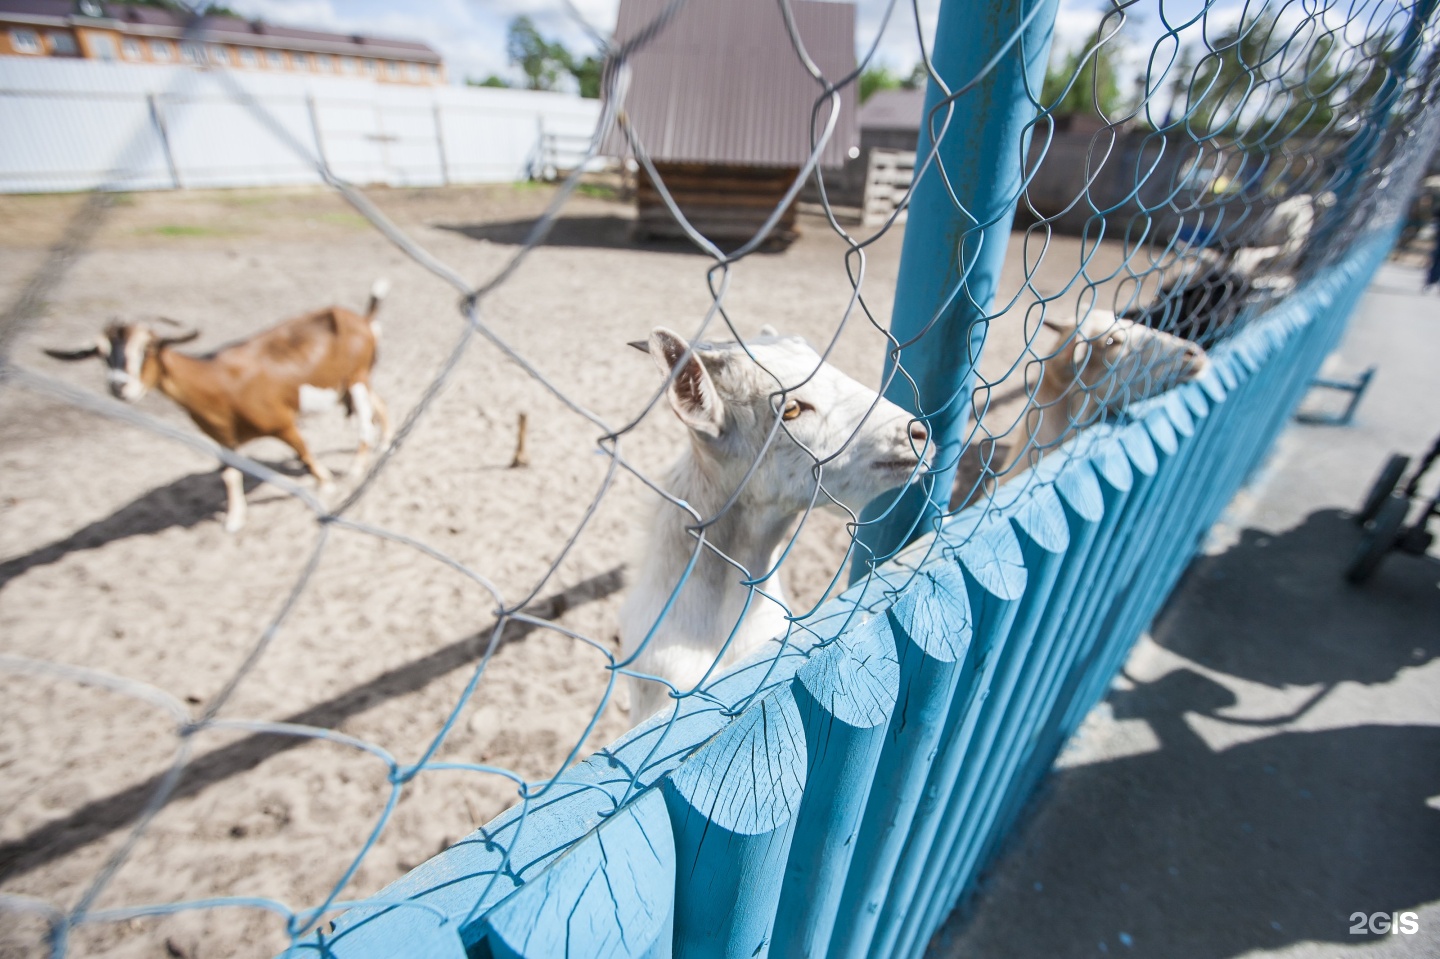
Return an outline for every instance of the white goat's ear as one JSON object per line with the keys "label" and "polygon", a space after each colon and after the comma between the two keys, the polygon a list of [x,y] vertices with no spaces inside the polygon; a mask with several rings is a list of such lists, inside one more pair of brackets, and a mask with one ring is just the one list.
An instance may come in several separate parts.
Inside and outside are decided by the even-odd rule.
{"label": "white goat's ear", "polygon": [[768,324],[761,325],[761,327],[759,332],[761,336],[772,337],[777,337],[779,334],[776,328],[772,325]]}
{"label": "white goat's ear", "polygon": [[714,382],[697,353],[692,351],[686,356],[689,344],[677,334],[663,327],[657,327],[652,331],[649,341],[649,351],[663,375],[673,377],[667,389],[667,395],[673,409],[682,422],[693,431],[715,439],[721,434],[724,418],[724,406]]}
{"label": "white goat's ear", "polygon": [[1058,333],[1062,336],[1068,336],[1076,330],[1079,325],[1076,319],[1062,320],[1047,317],[1041,320],[1042,326]]}

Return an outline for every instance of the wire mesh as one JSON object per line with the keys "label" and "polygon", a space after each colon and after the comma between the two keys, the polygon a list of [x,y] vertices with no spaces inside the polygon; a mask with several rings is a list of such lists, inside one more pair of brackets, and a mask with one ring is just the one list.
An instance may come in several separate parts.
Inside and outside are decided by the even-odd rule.
{"label": "wire mesh", "polygon": [[[1,375],[12,412],[78,432],[60,459],[73,469],[89,444],[121,444],[130,458],[153,455],[135,436],[163,439],[277,489],[309,514],[308,532],[269,519],[272,547],[253,537],[242,552],[211,536],[249,609],[220,615],[197,586],[177,629],[144,620],[144,656],[96,649],[98,594],[183,594],[188,577],[183,555],[209,515],[149,531],[165,541],[90,584],[81,572],[44,581],[71,611],[9,609],[12,637],[0,662],[17,733],[6,753],[36,752],[44,722],[87,736],[79,690],[141,706],[99,707],[100,751],[63,744],[90,779],[29,758],[7,789],[20,809],[0,847],[9,946],[30,934],[54,955],[155,947],[186,956],[190,935],[227,943],[202,952],[260,954],[299,942],[408,866],[516,803],[521,831],[567,767],[656,708],[671,719],[691,700],[736,715],[748,707],[709,694],[713,679],[775,633],[793,650],[821,640],[814,617],[856,564],[862,578],[890,558],[884,589],[903,594],[910,572],[975,526],[940,523],[900,556],[870,554],[859,531],[904,508],[896,489],[954,475],[953,487],[928,492],[946,514],[1003,508],[1005,486],[1047,482],[1029,467],[1091,426],[1123,417],[1126,406],[1202,375],[1210,350],[1327,269],[1366,233],[1396,228],[1430,150],[1435,37],[1427,5],[1402,3],[1108,4],[1078,46],[1057,43],[1043,87],[1029,89],[1021,185],[999,205],[1017,209],[1009,259],[993,303],[981,301],[976,353],[945,359],[975,372],[945,404],[967,405],[967,440],[953,462],[938,462],[920,387],[901,362],[888,372],[918,399],[903,413],[829,363],[871,379],[866,363],[903,355],[885,322],[894,260],[911,190],[873,228],[850,222],[827,192],[844,175],[820,163],[883,40],[911,30],[931,89],[913,176],[963,182],[934,145],[956,136],[948,115],[1022,39],[1046,5],[1034,4],[976,76],[941,78],[933,67],[922,4],[884,3],[853,70],[822,72],[788,0],[767,7],[813,87],[805,159],[740,243],[709,237],[631,108],[644,58],[700,0],[664,0],[620,40],[587,25],[606,56],[604,108],[586,159],[619,147],[703,262],[675,249],[599,251],[602,272],[577,285],[556,276],[574,229],[585,164],[566,177],[517,243],[473,257],[456,241],[423,242],[383,210],[389,201],[342,180],[237,85],[232,95],[415,268],[384,309],[398,313],[426,282],[460,301],[454,325],[387,320],[382,350],[432,374],[397,389],[411,400],[392,441],[338,502],[316,492],[287,467],[216,445],[177,416],[119,403],[33,359],[29,347],[55,332],[41,323],[121,200],[112,189],[87,196],[0,322]],[[503,460],[513,414],[526,407],[536,436],[531,472],[483,483],[472,462],[444,451],[469,442]],[[348,610],[398,567],[426,568],[445,588],[386,597],[407,619],[368,625]],[[130,528],[40,547],[5,563],[5,587],[84,548],[114,549]],[[644,295],[646,262],[668,258],[691,294],[679,304]],[[343,823],[298,854],[285,823],[301,807]],[[798,245],[777,255],[772,244],[807,188],[820,204]],[[659,734],[648,767],[628,771],[633,797],[688,743]],[[951,190],[958,263],[985,228]],[[111,478],[48,468],[31,485],[69,483],[90,497]],[[296,900],[245,881],[255,861],[283,869]],[[359,719],[376,704],[397,697],[416,715],[369,728]],[[436,647],[438,633],[487,607],[490,622],[461,640]],[[465,483],[496,493],[477,518],[454,515]],[[804,328],[814,350],[760,328],[780,317]],[[484,734],[514,735],[520,715],[545,734],[505,748]],[[66,409],[140,431],[81,430]],[[324,751],[327,744],[375,763],[362,774]],[[976,300],[964,267],[946,302]],[[192,843],[202,861],[170,859],[166,845]],[[651,362],[622,351],[624,338],[642,338]],[[419,334],[449,336],[442,349],[406,343]],[[377,245],[365,255],[395,271],[401,263]],[[616,557],[630,557],[625,608]],[[569,325],[538,333],[558,306]],[[218,484],[203,483],[185,495],[218,498]],[[183,670],[160,666],[172,646]],[[642,315],[637,298],[669,315]],[[366,866],[382,846],[391,862]]]}

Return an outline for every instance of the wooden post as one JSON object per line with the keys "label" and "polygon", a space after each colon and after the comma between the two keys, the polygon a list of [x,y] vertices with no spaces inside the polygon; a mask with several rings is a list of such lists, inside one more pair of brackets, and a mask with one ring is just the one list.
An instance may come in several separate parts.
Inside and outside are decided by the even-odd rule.
{"label": "wooden post", "polygon": [[805,725],[808,755],[807,788],[801,805],[770,948],[776,957],[825,957],[849,866],[856,848],[861,822],[899,689],[899,671],[894,641],[887,616],[881,615],[815,653],[791,685]]}
{"label": "wooden post", "polygon": [[943,562],[932,571],[917,575],[888,614],[897,646],[900,674],[899,705],[890,721],[833,932],[830,959],[865,959],[921,796],[972,639],[972,617],[965,582],[957,566]]}
{"label": "wooden post", "polygon": [[765,959],[806,777],[804,726],[789,687],[781,687],[753,705],[661,782],[676,837],[675,957],[681,959]]}
{"label": "wooden post", "polygon": [[511,469],[528,466],[529,460],[526,445],[528,418],[526,413],[522,412],[518,415],[516,448],[510,465]]}
{"label": "wooden post", "polygon": [[521,888],[486,916],[488,954],[498,959],[546,959],[580,953],[617,959],[669,959],[673,932],[673,900],[676,882],[674,841],[664,801],[657,791],[650,791],[630,803],[571,848],[546,871]]}

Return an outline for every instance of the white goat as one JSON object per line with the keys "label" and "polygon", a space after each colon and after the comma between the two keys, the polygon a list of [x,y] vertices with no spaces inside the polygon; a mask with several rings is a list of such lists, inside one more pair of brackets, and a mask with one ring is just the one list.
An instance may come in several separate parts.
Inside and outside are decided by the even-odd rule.
{"label": "white goat", "polygon": [[1317,197],[1304,193],[1293,195],[1280,202],[1272,209],[1252,236],[1248,237],[1245,245],[1231,253],[1229,267],[1262,288],[1277,287],[1277,292],[1286,292],[1295,285],[1291,275],[1295,259],[1312,232],[1318,216],[1333,206],[1336,200],[1334,193],[1326,192]]}
{"label": "white goat", "polygon": [[[649,353],[669,382],[666,393],[672,409],[689,431],[690,443],[664,482],[668,492],[709,522],[700,546],[690,531],[696,524],[690,512],[662,501],[651,518],[638,576],[620,612],[623,656],[638,655],[630,668],[663,678],[683,692],[698,684],[725,650],[718,666],[727,666],[787,629],[787,599],[775,570],[793,527],[813,502],[856,511],[883,492],[907,484],[923,470],[928,438],[924,426],[898,407],[821,360],[802,338],[767,334],[746,344],[690,344],[669,329],[655,328],[648,340],[630,344]],[[630,716],[638,721],[659,709],[669,696],[662,682],[634,678]],[[700,552],[687,579],[684,574],[697,547]],[[755,592],[741,582],[754,578]]]}
{"label": "white goat", "polygon": [[1031,404],[1025,410],[1021,435],[1011,446],[997,475],[1008,479],[1016,462],[1031,448],[1042,453],[1058,445],[1066,436],[1096,421],[1104,412],[1157,393],[1201,375],[1209,365],[1208,357],[1203,348],[1189,340],[1115,316],[1111,311],[1093,309],[1082,322],[1061,323],[1045,319],[1044,325],[1062,335],[1055,353],[1042,361],[1041,376]]}

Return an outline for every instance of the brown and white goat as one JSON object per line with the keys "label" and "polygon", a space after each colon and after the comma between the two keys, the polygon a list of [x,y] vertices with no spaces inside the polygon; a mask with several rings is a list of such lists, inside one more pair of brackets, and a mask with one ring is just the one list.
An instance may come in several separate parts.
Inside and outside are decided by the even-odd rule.
{"label": "brown and white goat", "polygon": [[[358,421],[359,441],[352,473],[363,470],[372,446],[389,442],[390,424],[385,406],[369,382],[377,357],[378,307],[389,289],[387,280],[374,283],[365,315],[337,306],[308,313],[202,356],[186,355],[173,348],[198,337],[198,330],[163,337],[145,323],[111,323],[90,347],[71,351],[45,350],[48,355],[61,360],[105,359],[110,393],[131,403],[155,388],[181,406],[202,431],[227,450],[261,437],[277,437],[294,450],[323,491],[333,481],[330,472],[312,456],[297,427],[299,415],[342,406]],[[229,465],[221,471],[227,491],[226,531],[235,532],[244,526],[246,510],[242,474]]]}
{"label": "brown and white goat", "polygon": [[1189,381],[1206,372],[1210,359],[1202,347],[1189,340],[1122,318],[1107,310],[1091,309],[1082,320],[1066,321],[1043,320],[1043,325],[1061,335],[1054,352],[1042,359],[1040,379],[1002,466],[995,471],[1002,482],[1019,473],[1016,463],[1033,452],[1042,456],[1071,435],[1098,421],[1105,413]]}

